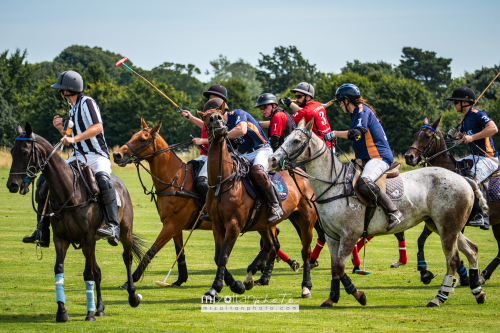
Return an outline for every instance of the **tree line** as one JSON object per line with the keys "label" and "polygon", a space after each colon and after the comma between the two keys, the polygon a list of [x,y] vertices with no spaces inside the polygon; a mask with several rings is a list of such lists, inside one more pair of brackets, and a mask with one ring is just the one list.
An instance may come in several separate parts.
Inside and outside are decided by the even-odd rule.
{"label": "tree line", "polygon": [[[313,84],[316,90],[315,100],[325,103],[334,99],[336,89],[343,83],[353,83],[359,87],[363,95],[375,109],[382,122],[392,149],[398,154],[405,152],[413,141],[413,133],[420,128],[423,119],[426,115],[433,121],[441,116],[441,129],[445,131],[460,121],[461,117],[446,99],[456,87],[467,85],[479,95],[500,70],[499,66],[485,67],[452,79],[450,65],[453,59],[439,58],[435,52],[409,47],[402,48],[400,63],[396,65],[381,61],[374,63],[357,61],[347,62],[338,74],[321,72],[303,56],[295,46],[275,47],[273,54],[261,54],[256,67],[241,58],[232,62],[222,55],[210,62],[212,70],[206,72],[210,77],[209,82],[202,82],[196,76],[202,73],[194,64],[178,64],[166,62],[150,70],[144,70],[134,65],[132,61],[127,62],[134,70],[148,79],[185,110],[201,110],[206,100],[201,94],[213,83],[219,83],[225,86],[228,92],[228,104],[231,109],[243,109],[261,121],[263,118],[259,111],[253,109],[256,99],[261,93],[270,92],[278,97],[293,96],[288,90],[303,81]],[[128,70],[114,67],[115,62],[124,56],[100,48],[74,45],[64,49],[52,62],[27,63],[27,51],[0,52],[0,146],[12,146],[15,135],[15,124],[29,121],[36,132],[54,143],[59,140],[59,133],[52,128],[52,118],[57,114],[67,118],[69,107],[51,86],[63,70],[77,70],[84,78],[84,93],[94,98],[99,106],[105,126],[105,136],[109,146],[122,145],[140,128],[140,117],[144,118],[149,124],[163,123],[160,134],[170,143],[188,140],[191,134],[198,137],[200,130],[180,116],[175,108],[159,94]],[[486,111],[497,124],[500,120],[500,78],[483,95],[477,106]],[[350,127],[350,117],[335,106],[327,108],[327,116],[333,130],[344,130]],[[349,149],[350,144],[346,139],[338,143],[342,149]]]}

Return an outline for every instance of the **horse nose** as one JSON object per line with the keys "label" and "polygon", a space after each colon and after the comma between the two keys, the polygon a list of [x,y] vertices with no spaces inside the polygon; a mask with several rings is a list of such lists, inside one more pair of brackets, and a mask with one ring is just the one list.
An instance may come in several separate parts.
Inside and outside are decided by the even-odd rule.
{"label": "horse nose", "polygon": [[121,153],[119,152],[114,152],[113,155],[115,162],[123,159],[123,157]]}
{"label": "horse nose", "polygon": [[406,153],[404,156],[405,158],[406,164],[411,165],[412,165],[414,156],[410,153]]}
{"label": "horse nose", "polygon": [[271,157],[269,160],[270,163],[272,168],[275,168],[276,166],[277,161],[275,157]]}
{"label": "horse nose", "polygon": [[19,189],[19,184],[18,184],[15,182],[8,181],[6,187],[7,185],[7,187],[11,193],[16,193]]}

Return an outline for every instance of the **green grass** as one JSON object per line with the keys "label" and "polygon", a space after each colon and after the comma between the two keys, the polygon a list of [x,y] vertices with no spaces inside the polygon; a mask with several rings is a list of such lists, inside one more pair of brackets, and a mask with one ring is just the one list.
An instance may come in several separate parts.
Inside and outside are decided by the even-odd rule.
{"label": "green grass", "polygon": [[[261,332],[284,331],[292,332],[315,331],[425,331],[437,329],[448,331],[499,331],[500,271],[496,272],[483,288],[487,296],[485,305],[477,305],[468,287],[458,287],[447,302],[439,308],[425,308],[426,304],[436,295],[445,272],[445,264],[438,236],[431,234],[426,245],[428,268],[439,276],[429,285],[425,286],[420,282],[416,264],[417,239],[424,225],[406,232],[409,263],[401,269],[389,269],[390,264],[398,259],[398,242],[393,236],[375,238],[367,246],[367,269],[373,273],[367,276],[350,275],[357,288],[364,291],[369,299],[364,308],[342,290],[339,303],[332,309],[319,308],[320,304],[328,298],[331,278],[329,253],[326,245],[320,257],[320,266],[312,271],[312,299],[300,299],[301,273],[292,272],[286,263],[276,264],[270,286],[256,287],[245,294],[258,298],[276,298],[285,293],[290,294],[300,306],[300,313],[207,314],[200,311],[200,297],[210,288],[216,269],[213,259],[214,245],[211,232],[202,231],[194,232],[186,248],[187,263],[190,275],[187,283],[179,288],[159,288],[153,281],[164,279],[175,257],[174,247],[170,242],[152,262],[146,275],[136,286],[143,299],[138,309],[128,306],[127,292],[117,289],[125,280],[125,268],[122,261],[121,247],[112,247],[102,241],[97,244],[97,259],[103,274],[102,288],[106,316],[94,322],[85,322],[86,309],[85,286],[83,280],[84,258],[81,252],[69,248],[65,263],[65,283],[66,305],[70,318],[69,322],[60,325],[55,322],[56,303],[53,271],[55,256],[53,243],[43,251],[43,261],[36,260],[35,246],[21,243],[22,236],[30,235],[36,225],[29,196],[10,194],[5,186],[8,175],[8,169],[0,169],[0,208],[0,330],[13,332],[36,331],[219,331],[254,331]],[[124,181],[132,195],[135,213],[134,229],[151,245],[162,227],[153,205],[143,193],[134,170],[114,170]],[[238,239],[227,267],[237,279],[244,280],[247,266],[258,252],[259,234],[249,233]],[[479,246],[479,262],[482,269],[496,256],[497,249],[493,234],[468,227],[465,235]],[[296,260],[300,255],[300,242],[291,224],[286,222],[280,225],[280,240],[283,250]],[[175,268],[168,282],[176,281],[177,273]],[[229,288],[225,287],[220,295],[231,295]],[[351,270],[353,265],[348,263],[346,269]]]}

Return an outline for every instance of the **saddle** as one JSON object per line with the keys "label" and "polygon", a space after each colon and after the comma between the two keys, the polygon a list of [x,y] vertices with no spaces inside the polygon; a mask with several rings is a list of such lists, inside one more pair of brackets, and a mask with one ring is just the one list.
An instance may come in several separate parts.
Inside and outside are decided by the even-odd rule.
{"label": "saddle", "polygon": [[[401,165],[399,162],[393,162],[389,169],[376,181],[377,185],[381,188],[381,190],[387,193],[393,200],[397,200],[397,198],[394,198],[395,191],[387,192],[387,179],[393,179],[399,177],[399,169]],[[355,162],[355,169],[354,174],[352,180],[352,186],[357,197],[365,206],[369,206],[369,200],[359,192],[357,185],[357,181],[362,173],[362,167],[366,164],[361,160],[357,159]],[[396,190],[398,195],[400,192],[402,198],[403,191]]]}
{"label": "saddle", "polygon": [[87,189],[95,196],[98,196],[100,193],[99,187],[96,180],[94,172],[91,167],[80,161],[78,161],[78,165],[76,160],[69,164],[73,168],[77,170],[78,170],[78,166],[79,166],[81,170],[84,182],[86,182]]}

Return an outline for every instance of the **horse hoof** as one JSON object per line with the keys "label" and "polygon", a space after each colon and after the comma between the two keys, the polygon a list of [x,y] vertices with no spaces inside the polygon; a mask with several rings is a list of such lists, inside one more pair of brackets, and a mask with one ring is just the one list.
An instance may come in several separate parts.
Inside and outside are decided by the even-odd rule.
{"label": "horse hoof", "polygon": [[69,318],[67,311],[64,309],[65,310],[61,312],[57,312],[56,317],[56,322],[66,322],[70,319]]}
{"label": "horse hoof", "polygon": [[356,271],[361,269],[360,268],[359,266],[354,266],[353,270],[352,271],[353,274],[356,274]]}
{"label": "horse hoof", "polygon": [[432,301],[428,303],[427,306],[428,307],[439,307],[439,304],[437,304]]}
{"label": "horse hoof", "polygon": [[426,285],[430,284],[432,280],[435,276],[433,273],[429,271],[425,271],[425,273],[423,274],[421,274],[421,282],[425,284]]}
{"label": "horse hoof", "polygon": [[259,280],[255,281],[254,285],[257,286],[264,286],[269,285],[269,280],[260,278]]}
{"label": "horse hoof", "polygon": [[97,311],[95,314],[95,316],[100,317],[104,317],[105,315],[104,311]]}
{"label": "horse hoof", "polygon": [[88,311],[87,315],[85,319],[85,321],[96,321],[96,320],[94,316],[94,312],[92,311]]}
{"label": "horse hoof", "polygon": [[217,301],[218,299],[218,294],[216,290],[212,288],[211,288],[204,294],[202,298],[202,302],[211,303],[213,303]]}
{"label": "horse hoof", "polygon": [[250,290],[254,287],[254,283],[253,274],[252,275],[249,271],[243,282],[243,284],[245,288],[245,290]]}
{"label": "horse hoof", "polygon": [[484,304],[485,302],[486,297],[484,292],[481,292],[480,294],[476,296],[476,300],[478,304]]}
{"label": "horse hoof", "polygon": [[237,280],[233,286],[231,287],[230,288],[232,292],[239,294],[244,294],[245,290],[246,290],[244,285],[241,281]]}
{"label": "horse hoof", "polygon": [[183,283],[187,282],[183,280],[178,280],[176,281],[170,286],[175,287],[180,287]]}
{"label": "horse hoof", "polygon": [[311,295],[310,289],[306,287],[303,287],[303,290],[301,296],[303,298],[309,298],[313,297]]}
{"label": "horse hoof", "polygon": [[128,282],[125,282],[122,286],[118,287],[122,290],[127,290],[128,288]]}
{"label": "horse hoof", "polygon": [[314,268],[319,266],[319,263],[317,259],[315,261],[314,259],[311,263],[310,261],[310,268],[311,270],[314,269]]}
{"label": "horse hoof", "polygon": [[133,294],[132,300],[129,300],[129,303],[131,307],[135,307],[139,306],[140,303],[142,299],[142,295],[140,294],[135,294],[134,296]]}
{"label": "horse hoof", "polygon": [[363,291],[357,291],[357,292],[354,296],[359,303],[364,306],[367,304],[367,298]]}
{"label": "horse hoof", "polygon": [[294,272],[298,272],[300,268],[300,264],[295,260],[294,259],[290,265],[290,267]]}
{"label": "horse hoof", "polygon": [[328,307],[333,308],[333,303],[329,297],[328,299],[321,304],[321,307]]}

